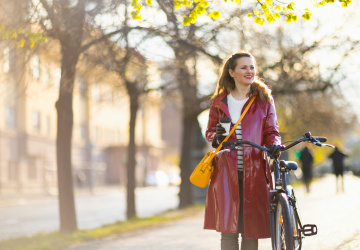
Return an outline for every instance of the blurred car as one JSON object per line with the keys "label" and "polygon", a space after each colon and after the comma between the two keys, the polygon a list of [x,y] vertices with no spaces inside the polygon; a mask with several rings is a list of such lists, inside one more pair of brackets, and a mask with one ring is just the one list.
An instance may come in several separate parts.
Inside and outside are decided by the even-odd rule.
{"label": "blurred car", "polygon": [[154,171],[147,174],[145,180],[146,186],[153,186],[164,187],[169,186],[170,182],[169,176],[163,171],[161,170],[156,170],[158,171]]}
{"label": "blurred car", "polygon": [[179,174],[177,173],[171,173],[170,175],[169,173],[169,177],[170,183],[171,185],[175,185],[177,186],[181,184],[181,178]]}

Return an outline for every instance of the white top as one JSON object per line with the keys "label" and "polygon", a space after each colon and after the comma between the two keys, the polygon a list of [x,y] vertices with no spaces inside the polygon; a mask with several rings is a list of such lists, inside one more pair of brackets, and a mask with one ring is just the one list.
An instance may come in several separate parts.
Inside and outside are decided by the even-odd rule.
{"label": "white top", "polygon": [[240,118],[242,109],[245,104],[249,98],[247,98],[243,100],[237,100],[230,94],[228,94],[228,106],[231,119],[232,123],[235,124],[239,119]]}
{"label": "white top", "polygon": [[[239,100],[234,99],[232,95],[230,93],[228,96],[228,105],[229,111],[231,118],[232,123],[235,124],[239,119],[240,118],[242,109],[248,99],[248,98],[239,101]],[[237,150],[237,165],[238,171],[243,171],[243,149],[242,147]],[[242,135],[241,122],[240,122],[235,131],[236,135],[237,140],[242,140]]]}

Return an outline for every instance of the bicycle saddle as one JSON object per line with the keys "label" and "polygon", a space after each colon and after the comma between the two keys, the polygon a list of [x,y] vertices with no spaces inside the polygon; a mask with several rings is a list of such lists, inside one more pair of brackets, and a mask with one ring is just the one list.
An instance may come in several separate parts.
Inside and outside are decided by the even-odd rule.
{"label": "bicycle saddle", "polygon": [[290,170],[296,170],[298,167],[297,163],[293,161],[287,161],[281,160],[280,163],[280,167],[282,167],[286,168]]}

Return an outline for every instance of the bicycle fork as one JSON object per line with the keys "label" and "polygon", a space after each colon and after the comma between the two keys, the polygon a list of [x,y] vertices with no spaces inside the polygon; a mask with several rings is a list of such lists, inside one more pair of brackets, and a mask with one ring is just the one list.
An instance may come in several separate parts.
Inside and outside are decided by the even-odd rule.
{"label": "bicycle fork", "polygon": [[[314,224],[308,224],[302,225],[298,212],[296,204],[296,200],[295,196],[289,196],[289,202],[290,204],[293,208],[294,213],[296,217],[296,220],[299,226],[299,231],[305,236],[312,236],[317,234],[317,226]],[[298,236],[296,237],[301,237],[299,236]]]}

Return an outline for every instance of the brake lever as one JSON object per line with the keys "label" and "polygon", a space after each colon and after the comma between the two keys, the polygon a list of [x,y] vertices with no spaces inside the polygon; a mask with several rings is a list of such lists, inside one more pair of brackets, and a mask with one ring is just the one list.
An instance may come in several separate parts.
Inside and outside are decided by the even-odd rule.
{"label": "brake lever", "polygon": [[323,144],[318,141],[312,141],[312,144],[317,145],[315,146],[323,147]]}
{"label": "brake lever", "polygon": [[321,147],[326,147],[324,146],[334,148],[336,147],[330,144],[323,144],[317,141],[313,141],[315,142],[311,142],[315,145]]}

